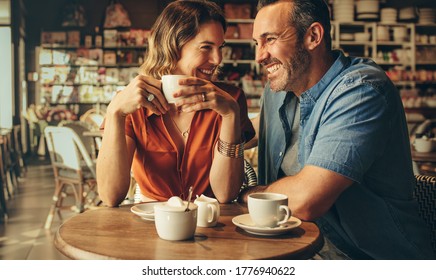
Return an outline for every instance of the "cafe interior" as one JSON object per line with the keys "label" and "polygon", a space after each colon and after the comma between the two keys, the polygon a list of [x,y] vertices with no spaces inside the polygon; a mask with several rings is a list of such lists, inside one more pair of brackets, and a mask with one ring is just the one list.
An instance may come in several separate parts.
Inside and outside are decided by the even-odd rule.
{"label": "cafe interior", "polygon": [[[112,258],[117,259],[215,258],[220,259],[274,259],[287,258],[310,259],[322,245],[319,229],[312,223],[290,220],[287,228],[254,232],[270,239],[252,237],[242,214],[237,222],[233,217],[244,212],[236,206],[218,205],[218,220],[215,203],[196,197],[199,211],[203,202],[214,208],[215,221],[204,221],[208,225],[225,225],[226,244],[240,250],[229,251],[213,242],[221,238],[207,227],[197,227],[195,240],[216,249],[198,256],[186,242],[177,247],[157,236],[149,206],[141,206],[140,189],[132,176],[129,192],[121,206],[121,214],[102,205],[98,195],[95,174],[95,164],[102,138],[100,127],[105,117],[106,108],[116,92],[123,89],[135,75],[144,58],[151,26],[170,0],[92,0],[0,0],[0,142],[1,146],[0,185],[0,260],[55,260]],[[380,65],[395,84],[402,99],[408,124],[414,172],[417,181],[415,194],[419,201],[421,214],[432,229],[433,247],[436,251],[436,1],[429,0],[328,0],[331,9],[333,48],[342,49],[346,54],[370,57]],[[251,35],[257,0],[216,0],[224,10],[229,27],[225,35],[226,41],[219,79],[242,87],[246,95],[249,118],[259,114],[260,99],[265,81],[262,68],[255,61],[256,48]],[[148,235],[157,237],[153,245],[139,254],[137,248],[144,242],[138,237],[130,239],[120,248],[101,248],[90,240],[90,236],[99,235],[103,239],[97,244],[120,240],[107,229],[111,226],[103,222],[117,215],[122,219],[120,236],[130,235],[130,227],[147,225]],[[244,187],[256,185],[257,161],[257,148],[244,150],[245,168]],[[57,168],[68,161],[72,171],[78,175],[73,178],[64,178]],[[303,232],[296,242],[293,238],[287,239],[285,234],[298,235],[299,231]],[[67,230],[79,232],[75,238],[69,235]],[[276,238],[288,244],[273,242]],[[285,253],[282,247],[290,247]],[[165,255],[166,250],[174,253]],[[170,235],[166,238],[179,238]]]}

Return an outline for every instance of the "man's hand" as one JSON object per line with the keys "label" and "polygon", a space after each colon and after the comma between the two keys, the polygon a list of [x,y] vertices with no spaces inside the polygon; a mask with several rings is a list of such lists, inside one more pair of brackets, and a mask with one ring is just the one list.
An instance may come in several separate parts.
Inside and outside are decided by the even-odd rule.
{"label": "man's hand", "polygon": [[238,202],[243,203],[247,203],[249,194],[254,193],[265,192],[265,191],[267,188],[267,186],[257,186],[253,187],[248,187],[242,190],[239,195],[238,198]]}

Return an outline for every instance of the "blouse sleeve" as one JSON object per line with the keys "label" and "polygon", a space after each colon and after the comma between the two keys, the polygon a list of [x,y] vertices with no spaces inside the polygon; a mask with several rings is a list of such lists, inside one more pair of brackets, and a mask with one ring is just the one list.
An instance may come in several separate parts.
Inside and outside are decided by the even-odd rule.
{"label": "blouse sleeve", "polygon": [[[126,118],[125,121],[125,132],[126,136],[128,136],[134,139],[135,139],[135,134],[133,130],[133,128],[132,117],[130,113]],[[104,131],[105,127],[105,119],[104,119],[99,129],[102,131]]]}

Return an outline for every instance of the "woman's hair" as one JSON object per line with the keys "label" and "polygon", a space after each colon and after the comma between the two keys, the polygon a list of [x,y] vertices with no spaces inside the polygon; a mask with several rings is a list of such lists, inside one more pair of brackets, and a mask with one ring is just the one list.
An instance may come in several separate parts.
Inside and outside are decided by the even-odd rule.
{"label": "woman's hair", "polygon": [[327,49],[331,49],[331,28],[330,15],[328,6],[324,0],[313,0],[309,1],[305,0],[259,0],[257,8],[259,10],[264,7],[273,4],[280,2],[286,2],[293,3],[294,8],[290,12],[290,18],[289,24],[296,28],[297,32],[298,39],[301,41],[306,33],[311,24],[315,22],[319,22],[323,26],[324,30],[324,40],[325,40]]}
{"label": "woman's hair", "polygon": [[215,2],[200,0],[181,0],[170,3],[159,16],[153,26],[148,41],[148,48],[144,62],[139,71],[140,74],[148,75],[160,80],[161,75],[170,74],[175,70],[177,62],[180,60],[181,50],[184,45],[195,37],[199,33],[201,24],[211,22],[219,22],[222,26],[225,33],[227,25],[224,15],[220,7]]}

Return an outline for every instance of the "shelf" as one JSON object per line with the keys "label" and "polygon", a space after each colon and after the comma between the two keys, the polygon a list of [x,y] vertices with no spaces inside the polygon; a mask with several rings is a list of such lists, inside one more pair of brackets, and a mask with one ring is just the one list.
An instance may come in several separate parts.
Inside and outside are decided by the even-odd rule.
{"label": "shelf", "polygon": [[422,85],[436,85],[436,80],[432,80],[434,81],[414,81],[414,83]]}
{"label": "shelf", "polygon": [[417,60],[416,65],[436,65],[436,61],[418,61]]}
{"label": "shelf", "polygon": [[419,47],[417,46],[422,47],[436,47],[436,43],[415,43],[416,46]]}
{"label": "shelf", "polygon": [[339,41],[339,45],[354,46],[370,46],[372,45],[371,41],[366,42],[358,41]]}
{"label": "shelf", "polygon": [[399,22],[385,23],[381,22],[377,22],[376,25],[381,26],[395,27],[398,26],[402,27],[402,26],[406,27],[410,27],[410,29],[413,25],[413,23]]}
{"label": "shelf", "polygon": [[254,60],[222,60],[222,64],[252,64],[257,62]]}
{"label": "shelf", "polygon": [[377,41],[377,45],[380,46],[390,46],[411,47],[412,45],[412,43],[410,42],[392,41]]}
{"label": "shelf", "polygon": [[391,81],[397,86],[407,86],[424,85],[436,85],[436,80],[431,80],[433,81]]}
{"label": "shelf", "polygon": [[134,67],[138,67],[142,64],[136,63],[122,63],[118,64],[71,64],[40,64],[41,69],[42,68],[45,67],[49,68],[56,67],[71,67],[75,68],[86,67],[96,67],[115,68],[119,68]]}
{"label": "shelf", "polygon": [[41,45],[41,47],[45,49],[60,50],[67,50],[86,49],[145,49],[149,46],[148,45],[138,46],[105,46],[99,47],[93,46],[89,47],[81,46],[77,46],[59,45]]}
{"label": "shelf", "polygon": [[143,45],[145,46],[105,46],[100,48],[103,49],[108,49],[125,50],[141,50],[145,49],[144,50],[148,48],[148,45]]}
{"label": "shelf", "polygon": [[432,117],[436,116],[436,107],[417,107],[413,108],[404,108],[405,112],[408,113],[418,113],[422,114],[427,117]]}
{"label": "shelf", "polygon": [[418,82],[414,81],[396,81],[392,80],[393,83],[397,86],[413,86]]}
{"label": "shelf", "polygon": [[331,25],[335,25],[348,26],[364,26],[368,24],[370,24],[371,23],[361,21],[345,22],[331,21]]}
{"label": "shelf", "polygon": [[415,23],[416,27],[429,27],[434,28],[436,27],[436,23],[427,23],[429,24],[416,23],[416,25]]}
{"label": "shelf", "polygon": [[94,86],[98,87],[111,86],[126,86],[127,84],[123,82],[115,83],[93,83],[89,82],[73,83],[67,83],[69,82],[61,83],[42,83],[44,82],[40,83],[44,86],[70,86],[74,87],[85,86]]}
{"label": "shelf", "polygon": [[56,102],[52,102],[48,103],[52,106],[61,105],[91,105],[100,104],[107,105],[111,102],[107,101],[97,101],[95,102],[69,102],[65,103],[61,102],[61,103]]}

